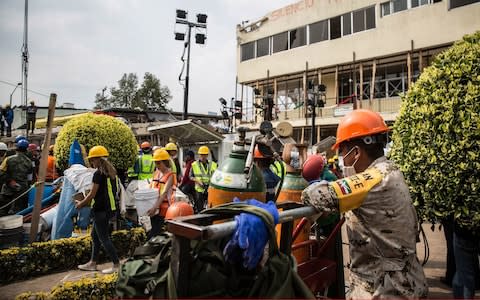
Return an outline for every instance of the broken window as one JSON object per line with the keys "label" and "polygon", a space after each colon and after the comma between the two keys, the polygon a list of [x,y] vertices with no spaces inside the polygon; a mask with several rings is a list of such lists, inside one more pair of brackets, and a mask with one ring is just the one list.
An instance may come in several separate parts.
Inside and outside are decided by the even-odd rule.
{"label": "broken window", "polygon": [[290,49],[295,48],[300,46],[304,46],[306,43],[306,27],[301,27],[290,31]]}
{"label": "broken window", "polygon": [[310,44],[326,40],[328,40],[328,20],[322,20],[322,21],[314,23],[310,25]]}
{"label": "broken window", "polygon": [[265,37],[267,38],[264,38],[257,40],[257,57],[265,56],[270,54],[270,41],[269,37]]}
{"label": "broken window", "polygon": [[341,16],[339,16],[330,19],[330,39],[336,39],[341,37]]}
{"label": "broken window", "polygon": [[241,61],[252,59],[255,57],[254,48],[255,42],[251,42],[241,45]]}
{"label": "broken window", "polygon": [[284,33],[280,33],[273,36],[272,47],[272,52],[275,53],[289,49],[288,48],[288,32],[282,32]]}

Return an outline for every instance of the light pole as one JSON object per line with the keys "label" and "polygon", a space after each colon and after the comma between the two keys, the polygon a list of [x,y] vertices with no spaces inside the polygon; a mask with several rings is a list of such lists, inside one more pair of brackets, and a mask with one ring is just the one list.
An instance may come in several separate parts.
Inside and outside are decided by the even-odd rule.
{"label": "light pole", "polygon": [[[188,101],[189,85],[190,53],[190,49],[191,29],[194,27],[206,29],[207,27],[206,22],[207,18],[207,14],[197,14],[197,22],[189,22],[187,19],[187,11],[176,9],[176,24],[180,24],[188,26],[187,39],[184,46],[187,50],[186,75],[185,79],[184,94],[184,101],[183,120],[188,119]],[[196,44],[205,44],[206,35],[202,33],[197,33],[195,36]],[[185,41],[185,34],[181,33],[175,32],[175,40]],[[182,54],[182,61],[184,61],[183,56]]]}
{"label": "light pole", "polygon": [[12,98],[14,93],[19,86],[22,86],[22,83],[17,83],[17,84],[14,89],[10,95],[10,103],[9,101],[10,107],[12,107]]}
{"label": "light pole", "polygon": [[316,143],[316,127],[315,123],[316,117],[316,107],[324,107],[325,103],[322,98],[325,96],[326,89],[325,85],[321,84],[315,87],[314,87],[312,83],[310,87],[313,91],[312,92],[313,100],[309,100],[307,101],[308,105],[311,110],[311,144],[313,147]]}

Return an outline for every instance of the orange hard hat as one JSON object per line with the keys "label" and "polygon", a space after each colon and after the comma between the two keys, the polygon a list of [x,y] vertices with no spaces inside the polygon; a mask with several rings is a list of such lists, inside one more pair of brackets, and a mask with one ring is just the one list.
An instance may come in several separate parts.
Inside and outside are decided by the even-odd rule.
{"label": "orange hard hat", "polygon": [[174,219],[178,217],[185,216],[193,215],[194,213],[192,206],[186,202],[178,201],[180,202],[175,202],[171,205],[169,207],[166,212],[165,217],[166,220],[169,220]]}
{"label": "orange hard hat", "polygon": [[143,142],[141,145],[141,149],[149,149],[151,148],[151,144],[147,141]]}
{"label": "orange hard hat", "polygon": [[389,129],[384,120],[379,113],[365,109],[357,109],[349,113],[342,118],[337,129],[336,143],[332,147],[333,150],[337,149],[341,143],[346,141],[368,136],[389,132]]}
{"label": "orange hard hat", "polygon": [[254,158],[257,159],[261,159],[265,158],[265,157],[259,149],[258,145],[256,145],[254,151]]}
{"label": "orange hard hat", "polygon": [[306,161],[304,162],[302,172],[302,177],[308,182],[319,179],[322,173],[325,166],[325,160],[323,156],[318,154],[316,154],[308,157]]}

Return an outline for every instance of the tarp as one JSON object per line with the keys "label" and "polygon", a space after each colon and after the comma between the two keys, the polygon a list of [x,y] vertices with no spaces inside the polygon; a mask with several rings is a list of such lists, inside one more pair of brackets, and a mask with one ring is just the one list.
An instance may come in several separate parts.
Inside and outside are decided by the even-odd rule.
{"label": "tarp", "polygon": [[168,123],[155,126],[152,126],[147,128],[149,132],[153,132],[162,135],[173,138],[177,141],[183,146],[198,144],[219,143],[225,138],[221,134],[211,129],[206,126],[199,124],[190,119],[181,121]]}

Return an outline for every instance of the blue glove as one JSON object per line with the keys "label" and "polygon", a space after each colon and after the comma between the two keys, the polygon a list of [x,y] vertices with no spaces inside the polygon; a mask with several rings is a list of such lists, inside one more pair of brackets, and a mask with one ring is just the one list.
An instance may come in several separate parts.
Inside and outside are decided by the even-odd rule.
{"label": "blue glove", "polygon": [[[262,257],[264,248],[269,240],[269,231],[266,225],[261,218],[252,214],[242,213],[235,217],[237,227],[231,239],[224,248],[224,255],[226,260],[231,262],[236,263],[241,261],[244,267],[248,269],[254,269],[257,265]],[[268,211],[273,217],[275,225],[278,223],[279,215],[274,202],[263,203],[254,199],[244,201],[244,203],[262,208]],[[233,202],[242,202],[236,197]]]}

